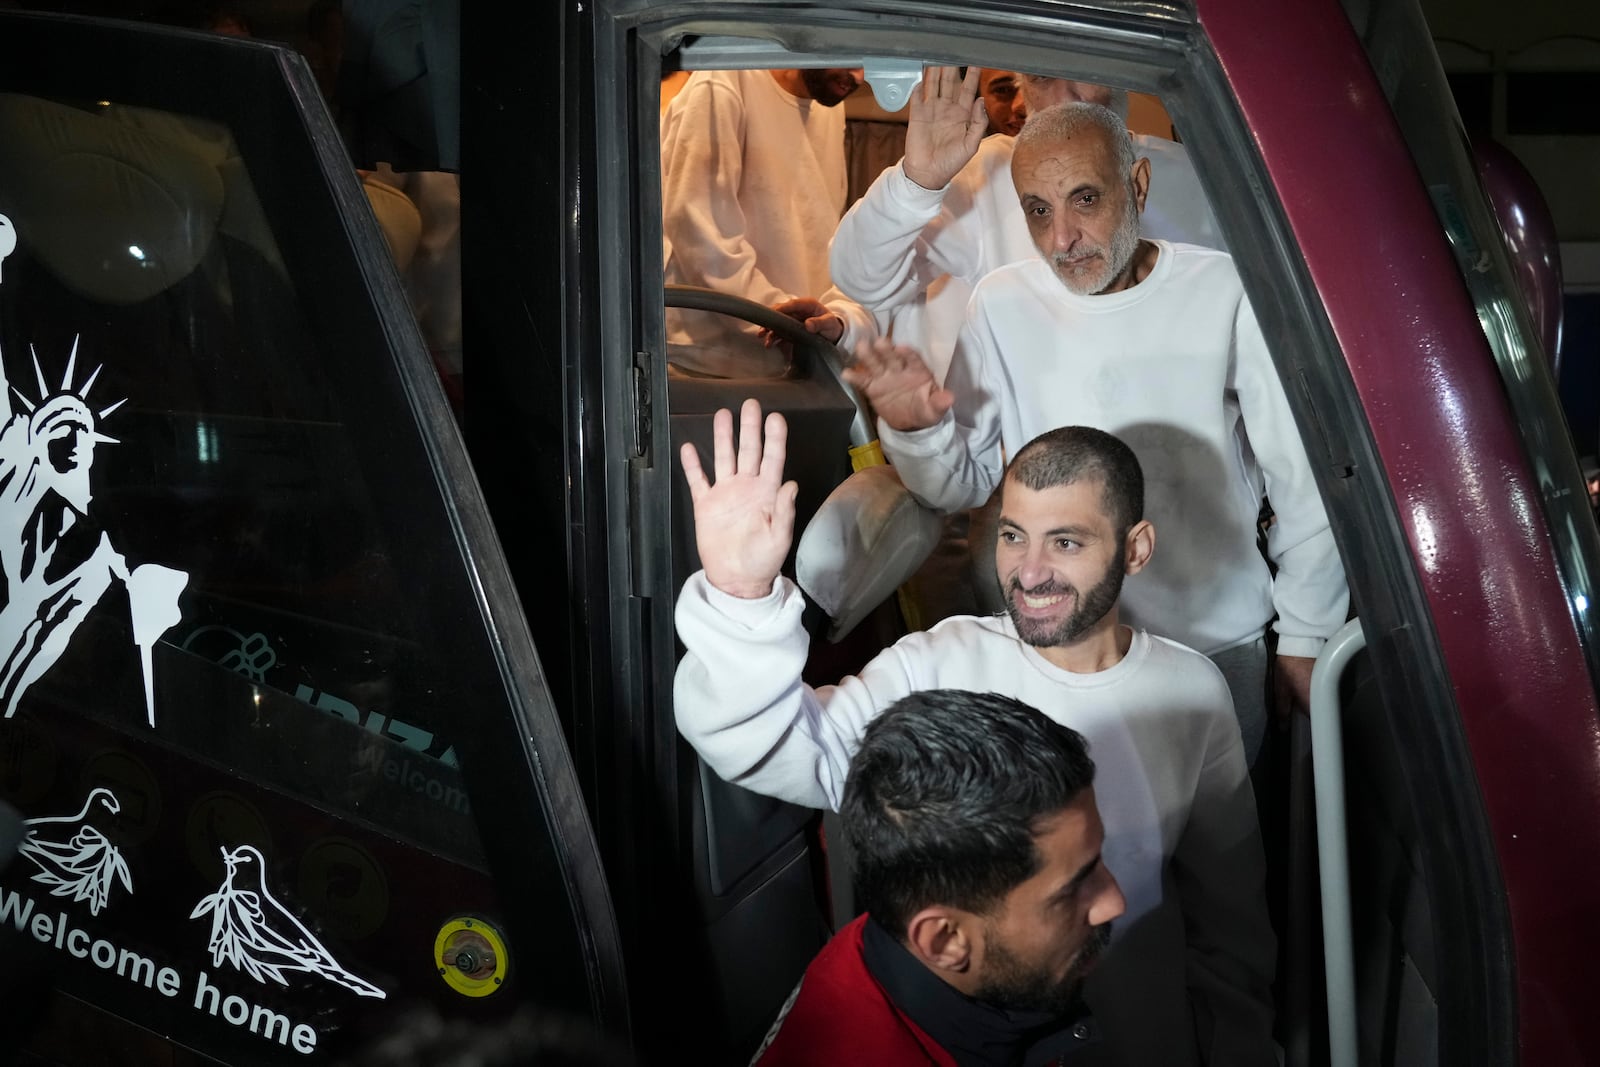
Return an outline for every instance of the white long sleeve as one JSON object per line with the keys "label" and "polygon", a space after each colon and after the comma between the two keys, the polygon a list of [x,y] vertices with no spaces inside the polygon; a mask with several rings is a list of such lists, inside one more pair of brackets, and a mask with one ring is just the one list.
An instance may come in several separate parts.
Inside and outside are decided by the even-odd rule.
{"label": "white long sleeve", "polygon": [[977,282],[997,266],[1036,255],[1008,176],[1012,138],[994,135],[984,140],[975,156],[944,190],[925,190],[906,177],[900,163],[885,170],[842,219],[830,245],[830,266],[836,286],[869,310],[890,318],[895,341],[916,348],[942,381],[967,300]]}
{"label": "white long sleeve", "polygon": [[1267,530],[1267,554],[1278,569],[1271,588],[1279,655],[1316,657],[1329,637],[1344,624],[1348,609],[1348,591],[1341,562],[1307,456],[1261,330],[1246,298],[1240,300],[1235,320],[1235,369],[1232,386],[1237,398],[1247,438],[1265,480],[1265,491],[1276,517]]}
{"label": "white long sleeve", "polygon": [[888,315],[874,313],[846,296],[836,287],[832,287],[820,297],[820,302],[841,319],[844,327],[841,337],[836,344],[847,355],[852,352],[857,344],[871,341],[888,331]]}
{"label": "white long sleeve", "polygon": [[680,273],[675,280],[733,292],[765,305],[798,295],[776,285],[761,271],[740,194],[745,165],[743,146],[747,111],[739,84],[707,77],[676,97],[663,137],[663,222],[666,239],[677,254],[672,258]]}
{"label": "white long sleeve", "polygon": [[734,598],[711,586],[701,570],[686,581],[676,608],[677,631],[687,650],[673,681],[677,727],[710,767],[723,779],[765,795],[807,806],[837,810],[849,762],[867,721],[877,712],[869,698],[862,708],[846,699],[830,710],[800,678],[810,643],[800,621],[805,605],[797,587],[786,579],[778,579],[770,596],[756,601]]}
{"label": "white long sleeve", "polygon": [[[978,198],[979,191],[991,183],[995,171],[1007,171],[1010,155],[1009,139],[991,138],[945,189],[926,190],[907,177],[900,162],[884,170],[840,222],[830,246],[830,267],[836,286],[864,306],[875,310],[893,308],[915,299],[929,283],[948,273],[971,285],[997,265],[985,257],[985,228],[1000,230],[1000,214],[991,208],[1005,204]],[[1009,211],[1021,214],[1013,196]]]}
{"label": "white long sleeve", "polygon": [[962,330],[943,384],[957,397],[956,405],[933,426],[918,431],[898,431],[879,419],[878,430],[885,453],[895,465],[906,487],[927,507],[945,514],[980,506],[988,500],[1004,472],[1007,442],[1014,450],[1035,434],[1024,438],[1018,420],[1009,377],[989,331],[973,328],[970,322]]}

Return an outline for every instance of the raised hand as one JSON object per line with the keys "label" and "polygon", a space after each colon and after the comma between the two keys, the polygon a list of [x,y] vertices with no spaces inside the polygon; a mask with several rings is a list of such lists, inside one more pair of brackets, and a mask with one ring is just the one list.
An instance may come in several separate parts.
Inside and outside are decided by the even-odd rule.
{"label": "raised hand", "polygon": [[893,429],[904,431],[924,429],[937,423],[952,406],[954,398],[950,391],[942,388],[919,354],[912,348],[894,344],[889,338],[879,338],[869,343],[864,341],[856,346],[854,363],[843,370],[842,377],[865,396],[878,416]]}
{"label": "raised hand", "polygon": [[968,67],[965,78],[959,78],[957,67],[930,67],[925,70],[922,83],[912,92],[902,168],[909,179],[926,189],[935,190],[944,188],[976,153],[988,126],[984,103],[978,96],[980,68]]}
{"label": "raised hand", "polygon": [[768,595],[792,544],[797,482],[782,480],[787,432],[785,418],[775,412],[766,417],[764,439],[760,404],[750,398],[742,405],[739,444],[735,452],[731,411],[719,409],[713,420],[715,485],[705,476],[697,450],[688,442],[681,447],[680,456],[694,508],[697,548],[709,583],[732,596],[754,599]]}
{"label": "raised hand", "polygon": [[[844,333],[844,320],[819,300],[808,297],[798,297],[773,305],[772,309],[794,319],[806,328],[809,332],[819,334],[831,343],[837,343]],[[769,329],[762,328],[758,334],[766,348],[785,343]]]}

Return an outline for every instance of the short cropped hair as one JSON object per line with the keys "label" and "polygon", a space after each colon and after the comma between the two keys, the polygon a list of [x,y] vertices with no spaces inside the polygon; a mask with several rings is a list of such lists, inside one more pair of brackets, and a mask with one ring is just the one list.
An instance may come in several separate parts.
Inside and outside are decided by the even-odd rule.
{"label": "short cropped hair", "polygon": [[1015,137],[1013,156],[1035,146],[1058,142],[1079,134],[1086,129],[1096,128],[1105,134],[1116,158],[1119,174],[1127,178],[1137,158],[1131,136],[1124,121],[1112,110],[1102,105],[1080,101],[1053,105],[1036,112],[1030,111],[1022,129]]}
{"label": "short cropped hair", "polygon": [[880,924],[904,941],[909,920],[926,906],[946,905],[988,915],[1014,887],[1037,873],[1042,862],[1033,839],[1042,821],[1068,807],[1093,782],[1094,768],[1084,738],[1028,705],[1003,695],[955,690],[928,690],[900,699],[869,725],[849,769],[841,809],[842,828],[854,855],[854,887],[858,903]]}
{"label": "short cropped hair", "polygon": [[1144,517],[1144,485],[1141,466],[1135,454],[1123,441],[1113,435],[1091,427],[1069,426],[1049,431],[1034,438],[1020,449],[1007,466],[1004,477],[1036,492],[1089,480],[1100,480],[1102,487],[1102,507],[1111,520],[1119,538]]}

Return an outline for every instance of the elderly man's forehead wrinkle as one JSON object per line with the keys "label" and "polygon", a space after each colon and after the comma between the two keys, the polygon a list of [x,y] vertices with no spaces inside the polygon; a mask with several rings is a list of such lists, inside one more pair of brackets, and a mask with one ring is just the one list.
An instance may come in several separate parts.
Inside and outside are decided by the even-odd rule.
{"label": "elderly man's forehead wrinkle", "polygon": [[1024,168],[1035,177],[1049,181],[1055,181],[1068,176],[1075,167],[1075,161],[1069,157],[1050,156],[1026,161]]}
{"label": "elderly man's forehead wrinkle", "polygon": [[1065,145],[1047,147],[1037,151],[1017,154],[1013,163],[1013,175],[1020,193],[1024,184],[1042,183],[1058,187],[1064,184],[1092,186],[1099,189],[1109,189],[1119,178],[1114,160],[1099,145],[1083,144],[1073,149]]}

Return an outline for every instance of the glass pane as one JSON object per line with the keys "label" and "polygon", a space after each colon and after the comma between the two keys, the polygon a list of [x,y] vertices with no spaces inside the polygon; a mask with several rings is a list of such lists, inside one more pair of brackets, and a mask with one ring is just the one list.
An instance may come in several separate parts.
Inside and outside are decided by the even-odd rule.
{"label": "glass pane", "polygon": [[[511,807],[536,793],[501,772],[515,760],[469,756],[518,726],[520,687],[507,676],[432,456],[446,447],[422,437],[411,394],[432,380],[402,381],[391,338],[415,325],[381,318],[334,195],[347,175],[325,176],[272,52],[243,47],[232,94],[208,97],[202,77],[175,86],[150,73],[150,93],[0,92],[0,358],[6,380],[0,418],[0,560],[6,595],[0,614],[0,794],[28,818],[28,835],[0,890],[0,929],[35,951],[65,997],[49,1001],[33,1049],[67,1061],[140,1040],[135,1023],[213,1056],[248,1062],[344,1057],[420,1014],[500,1019],[528,998],[584,1014],[590,991],[562,861],[539,811]],[[483,845],[490,816],[515,829],[518,858],[536,872],[541,919],[539,964],[524,966]],[[587,833],[580,820],[562,832],[565,848]],[[565,769],[564,750],[543,757]]]}

